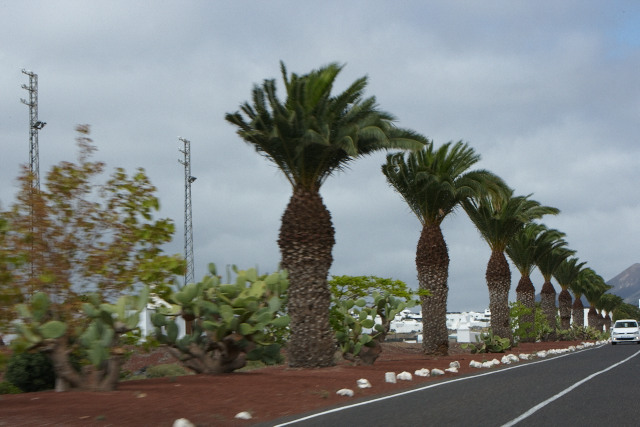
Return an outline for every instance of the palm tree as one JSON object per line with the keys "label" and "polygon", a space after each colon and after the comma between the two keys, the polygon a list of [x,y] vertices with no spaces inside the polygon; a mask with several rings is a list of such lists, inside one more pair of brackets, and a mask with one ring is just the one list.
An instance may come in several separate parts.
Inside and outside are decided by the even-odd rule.
{"label": "palm tree", "polygon": [[226,120],[236,126],[238,135],[278,167],[292,186],[293,193],[282,218],[278,243],[281,253],[281,266],[289,271],[290,283],[288,309],[291,320],[291,336],[288,350],[289,364],[293,367],[319,367],[332,365],[335,348],[334,335],[329,324],[330,294],[327,283],[328,272],[332,263],[332,251],[335,241],[331,217],[320,195],[320,187],[329,176],[344,169],[356,158],[384,149],[420,149],[427,140],[414,132],[398,128],[393,125],[395,118],[390,114],[380,110],[374,97],[364,98],[363,94],[367,83],[367,77],[359,78],[340,94],[332,96],[331,92],[335,79],[344,66],[333,63],[303,75],[289,74],[281,61],[281,71],[287,96],[284,102],[277,97],[275,80],[269,79],[252,89],[252,103],[246,102],[239,107],[241,111],[225,115]]}
{"label": "palm tree", "polygon": [[574,299],[572,306],[572,313],[573,323],[576,327],[583,328],[584,326],[584,306],[582,301],[586,288],[589,286],[588,281],[588,277],[589,271],[593,271],[589,268],[585,267],[580,270],[577,277],[569,286],[570,291],[573,293]]}
{"label": "palm tree", "polygon": [[611,286],[607,285],[602,277],[590,268],[586,268],[581,271],[579,278],[584,294],[590,306],[587,318],[589,327],[596,329],[601,332],[603,328],[598,329],[598,325],[601,323],[600,316],[597,311],[597,306],[600,299],[607,290],[611,289]]}
{"label": "palm tree", "polygon": [[582,268],[587,263],[583,262],[579,263],[577,258],[572,258],[570,259],[566,259],[557,267],[553,273],[554,277],[562,289],[558,297],[558,301],[561,325],[561,329],[565,330],[569,329],[571,325],[572,305],[572,299],[569,290],[572,283],[576,281]]}
{"label": "palm tree", "polygon": [[570,250],[565,247],[567,243],[562,238],[565,234],[559,232],[561,237],[559,238],[556,247],[552,250],[546,253],[538,260],[537,265],[539,270],[543,277],[544,281],[540,294],[541,296],[541,308],[549,325],[554,332],[547,338],[551,340],[554,339],[557,326],[556,322],[556,318],[558,311],[556,305],[556,292],[551,280],[553,274],[560,264],[567,258],[575,253],[575,251]]}
{"label": "palm tree", "polygon": [[612,320],[611,313],[619,307],[624,303],[623,299],[619,296],[613,294],[605,293],[600,299],[598,303],[599,308],[605,312],[606,312],[606,316],[604,316],[604,323],[605,331],[609,332]]}
{"label": "palm tree", "polygon": [[492,331],[496,335],[513,341],[510,323],[508,297],[511,284],[511,275],[509,265],[504,253],[509,242],[527,223],[539,218],[546,214],[556,214],[560,211],[555,208],[544,206],[526,196],[513,197],[511,189],[508,193],[498,197],[484,197],[468,199],[463,202],[463,207],[483,238],[488,244],[491,250],[491,254],[486,271],[486,279],[489,292]]}
{"label": "palm tree", "polygon": [[410,153],[405,158],[403,153],[388,154],[386,163],[382,167],[382,171],[391,186],[402,196],[422,225],[422,229],[416,252],[416,264],[420,289],[428,291],[429,295],[421,295],[423,319],[423,349],[426,354],[447,354],[449,341],[446,320],[449,256],[441,228],[441,222],[467,198],[480,195],[487,191],[500,192],[506,187],[500,178],[485,170],[468,170],[481,159],[466,143],[460,141],[455,143],[449,142],[436,149],[432,142],[421,151]]}
{"label": "palm tree", "polygon": [[533,341],[535,338],[534,334],[535,314],[536,307],[535,296],[535,288],[530,277],[535,269],[538,259],[545,253],[553,249],[557,236],[556,230],[549,230],[545,225],[536,223],[527,223],[509,242],[505,251],[516,267],[521,275],[516,291],[516,300],[529,310],[528,314],[522,316],[521,321],[525,328],[526,333],[523,341]]}

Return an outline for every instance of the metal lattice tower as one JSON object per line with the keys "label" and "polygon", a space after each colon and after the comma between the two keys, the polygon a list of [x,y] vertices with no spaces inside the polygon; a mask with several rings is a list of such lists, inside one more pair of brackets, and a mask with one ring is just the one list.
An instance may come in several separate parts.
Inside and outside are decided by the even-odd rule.
{"label": "metal lattice tower", "polygon": [[191,191],[191,185],[197,178],[191,175],[190,150],[190,141],[181,137],[177,137],[184,145],[184,149],[179,149],[184,155],[184,160],[178,160],[184,167],[185,202],[184,211],[184,251],[186,263],[186,268],[184,278],[184,285],[194,282],[194,262],[193,239],[192,216]]}
{"label": "metal lattice tower", "polygon": [[39,154],[38,131],[42,129],[47,123],[39,121],[38,116],[38,75],[30,71],[23,69],[22,73],[29,76],[29,85],[22,85],[22,88],[29,92],[29,100],[21,99],[21,102],[29,107],[30,150],[29,153],[30,171],[33,177],[33,187],[39,190],[40,188],[39,161]]}

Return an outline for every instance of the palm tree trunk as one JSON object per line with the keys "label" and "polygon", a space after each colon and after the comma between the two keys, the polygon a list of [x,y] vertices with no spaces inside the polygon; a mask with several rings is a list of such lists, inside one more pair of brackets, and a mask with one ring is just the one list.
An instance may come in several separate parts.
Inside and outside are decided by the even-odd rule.
{"label": "palm tree trunk", "polygon": [[591,306],[588,313],[588,325],[589,327],[597,330],[599,320],[599,316],[600,317],[595,308],[594,308],[592,304]]}
{"label": "palm tree trunk", "polygon": [[328,273],[332,263],[332,249],[335,243],[334,232],[330,214],[324,205],[319,193],[300,188],[296,188],[283,215],[278,243],[282,257],[282,268],[288,270],[290,283],[289,290],[288,313],[291,319],[290,326],[291,335],[287,350],[289,367],[324,367],[333,365],[336,346],[333,332],[329,323],[330,292],[327,282]]}
{"label": "palm tree trunk", "polygon": [[570,292],[566,289],[562,289],[562,290],[558,297],[559,309],[560,316],[561,322],[561,329],[566,330],[570,329],[571,320],[571,316],[572,298]]}
{"label": "palm tree trunk", "polygon": [[555,338],[557,308],[556,305],[556,292],[553,286],[549,280],[546,280],[543,285],[541,292],[541,308],[544,314],[548,324],[552,331],[551,335],[546,339],[550,340],[554,340]]}
{"label": "palm tree trunk", "polygon": [[519,281],[516,292],[517,301],[530,310],[530,314],[522,315],[520,321],[525,327],[525,335],[522,339],[523,342],[531,342],[535,341],[535,312],[536,308],[535,299],[535,289],[529,276],[522,276]]}
{"label": "palm tree trunk", "polygon": [[510,324],[509,307],[508,299],[511,281],[511,276],[509,266],[506,258],[503,252],[493,250],[486,271],[486,279],[489,292],[491,319],[491,328],[494,334],[502,338],[508,338],[513,344],[513,338]]}
{"label": "palm tree trunk", "polygon": [[448,272],[449,260],[447,247],[439,225],[427,225],[423,227],[416,251],[416,265],[420,290],[426,290],[430,292],[430,296],[421,296],[423,323],[423,340],[422,347],[425,354],[434,355],[447,355],[449,346],[448,331],[446,324],[446,316],[448,292]]}
{"label": "palm tree trunk", "polygon": [[572,310],[573,324],[577,327],[584,328],[584,306],[581,300],[581,297],[576,297],[576,298],[572,306]]}

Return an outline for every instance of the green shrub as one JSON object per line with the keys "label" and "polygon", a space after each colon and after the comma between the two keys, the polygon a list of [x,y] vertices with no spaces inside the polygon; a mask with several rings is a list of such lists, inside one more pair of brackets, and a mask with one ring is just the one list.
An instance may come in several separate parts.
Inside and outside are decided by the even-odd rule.
{"label": "green shrub", "polygon": [[491,330],[487,333],[484,333],[476,337],[476,344],[470,343],[460,344],[463,349],[471,348],[471,353],[502,353],[512,348],[509,338],[502,338],[496,335],[495,336]]}
{"label": "green shrub", "polygon": [[179,364],[172,363],[174,364],[164,364],[148,367],[145,372],[147,378],[171,377],[188,375],[191,373]]}
{"label": "green shrub", "polygon": [[18,394],[23,393],[23,391],[11,383],[7,381],[4,381],[0,382],[0,394]]}
{"label": "green shrub", "polygon": [[55,388],[55,375],[53,366],[49,358],[44,353],[14,353],[9,360],[4,379],[25,392],[32,392],[51,389]]}

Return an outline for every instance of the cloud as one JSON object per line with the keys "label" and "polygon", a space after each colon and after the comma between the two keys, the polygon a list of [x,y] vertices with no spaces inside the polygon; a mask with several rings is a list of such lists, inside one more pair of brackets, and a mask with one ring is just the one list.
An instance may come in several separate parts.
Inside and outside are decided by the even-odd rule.
{"label": "cloud", "polygon": [[[81,122],[91,124],[100,160],[130,170],[142,165],[158,188],[163,215],[173,219],[179,231],[167,251],[181,253],[184,191],[178,135],[192,140],[192,173],[199,178],[192,187],[196,277],[204,275],[208,261],[274,270],[280,257],[276,242],[282,215],[292,190],[279,171],[240,139],[223,117],[250,98],[251,87],[266,78],[280,79],[280,59],[291,72],[303,73],[330,62],[346,63],[335,90],[340,90],[364,74],[369,77],[368,95],[375,95],[382,108],[396,115],[400,126],[412,128],[439,142],[466,140],[483,157],[479,165],[502,176],[517,192],[563,210],[559,216],[546,218],[544,222],[563,231],[577,255],[608,280],[638,260],[638,191],[637,144],[640,91],[636,76],[640,65],[639,6],[630,2],[608,4],[592,1],[517,3],[506,1],[482,2],[439,2],[330,1],[312,6],[284,0],[269,2],[84,2],[71,0],[63,2],[3,2],[0,6],[0,38],[6,41],[0,51],[0,137],[3,147],[0,198],[3,208],[12,201],[19,164],[28,161],[28,109],[20,103],[26,78],[19,70],[26,67],[39,74],[39,117],[49,124],[40,133],[41,174],[58,161],[75,158],[74,127]],[[401,279],[416,287],[415,250],[420,231],[419,223],[380,173],[384,152],[353,162],[350,169],[328,179],[321,192],[337,229],[332,274],[370,274]],[[449,309],[483,309],[489,304],[484,276],[489,250],[462,211],[445,221],[444,232],[451,258]],[[512,268],[513,289],[519,278]]]}

